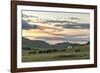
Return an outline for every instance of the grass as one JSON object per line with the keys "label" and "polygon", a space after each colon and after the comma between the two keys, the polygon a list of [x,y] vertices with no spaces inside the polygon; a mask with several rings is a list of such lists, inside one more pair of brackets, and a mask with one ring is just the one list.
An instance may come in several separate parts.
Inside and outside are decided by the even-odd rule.
{"label": "grass", "polygon": [[[59,52],[55,52],[47,53],[43,53],[39,54],[41,53],[33,54],[29,54],[30,51],[34,51],[32,50],[23,50],[22,53],[22,62],[33,62],[46,61],[50,61],[63,60],[78,60],[85,59],[89,59],[89,46],[80,46],[76,48],[68,49],[66,47],[66,51],[62,52],[63,51]],[[77,52],[75,50],[81,50]]]}

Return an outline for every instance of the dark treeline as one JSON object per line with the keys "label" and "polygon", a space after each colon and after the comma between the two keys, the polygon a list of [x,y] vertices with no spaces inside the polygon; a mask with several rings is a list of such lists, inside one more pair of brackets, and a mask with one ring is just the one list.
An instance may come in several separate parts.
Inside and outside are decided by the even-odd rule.
{"label": "dark treeline", "polygon": [[55,49],[51,49],[53,50],[40,50],[34,51],[30,51],[29,54],[37,54],[40,53],[38,54],[46,53],[50,53],[59,52],[63,52],[67,50],[63,49],[59,50]]}

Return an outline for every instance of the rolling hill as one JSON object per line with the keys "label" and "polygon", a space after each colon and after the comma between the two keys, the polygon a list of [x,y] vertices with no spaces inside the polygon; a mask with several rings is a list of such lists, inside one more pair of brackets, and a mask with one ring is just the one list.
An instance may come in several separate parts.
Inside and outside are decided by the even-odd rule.
{"label": "rolling hill", "polygon": [[[48,43],[44,41],[38,40],[30,40],[26,38],[22,37],[22,47],[25,48],[37,48],[50,49],[61,49],[66,48],[71,45],[71,46],[75,46],[73,47],[77,46],[81,46],[81,44],[77,44],[73,43],[75,44],[67,42],[59,43],[52,45],[51,45]],[[86,45],[86,44],[85,43],[85,45]]]}

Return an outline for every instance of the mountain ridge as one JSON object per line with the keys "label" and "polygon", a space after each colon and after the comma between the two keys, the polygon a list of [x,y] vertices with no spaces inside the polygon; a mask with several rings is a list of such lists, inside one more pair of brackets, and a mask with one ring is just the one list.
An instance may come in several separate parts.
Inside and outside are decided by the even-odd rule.
{"label": "mountain ridge", "polygon": [[42,48],[53,49],[57,49],[68,48],[66,47],[71,46],[82,45],[84,44],[80,44],[72,43],[74,44],[67,42],[59,43],[53,44],[55,45],[50,45],[50,44],[44,41],[38,40],[30,40],[26,38],[22,37],[22,47],[25,48],[25,47],[32,48]]}

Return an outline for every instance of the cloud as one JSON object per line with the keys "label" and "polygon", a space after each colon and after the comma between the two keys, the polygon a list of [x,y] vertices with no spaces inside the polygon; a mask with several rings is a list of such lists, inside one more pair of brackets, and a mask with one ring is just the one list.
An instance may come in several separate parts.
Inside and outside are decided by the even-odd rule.
{"label": "cloud", "polygon": [[59,20],[61,19],[57,20],[49,20],[51,19],[47,20],[44,22],[51,23],[75,23],[77,22],[69,21],[67,19],[65,20]]}
{"label": "cloud", "polygon": [[34,25],[36,24],[31,25],[24,20],[22,20],[22,29],[26,29],[26,30],[30,29],[34,29],[38,28],[38,25]]}
{"label": "cloud", "polygon": [[[89,32],[90,24],[87,22],[82,22],[86,20],[84,20],[80,22],[76,22],[70,21],[66,19],[61,19],[63,17],[59,17],[61,18],[59,19],[56,19],[58,15],[59,14],[55,15],[53,13],[52,17],[51,14],[49,17],[48,13],[49,14],[48,12],[46,16],[45,14],[46,14],[45,12],[41,13],[38,13],[37,15],[37,11],[35,15],[34,12],[30,12],[33,14],[29,15],[23,15],[22,22],[22,36],[32,40],[42,40],[46,41],[50,43],[69,42],[67,41],[72,42],[85,42],[89,41],[90,37],[89,39],[89,35],[90,31]],[[74,19],[73,16],[69,19],[75,20],[77,19],[78,21],[78,18],[75,17]],[[81,15],[83,16],[83,14],[81,14],[77,17],[80,17]],[[82,18],[86,18],[88,17],[81,17],[82,20]],[[64,18],[65,14],[64,15],[61,14]],[[50,17],[51,15],[51,19]],[[54,16],[56,17],[53,17]],[[48,19],[45,19],[46,18]]]}
{"label": "cloud", "polygon": [[51,36],[50,38],[50,36],[48,37],[43,36],[45,37],[42,36],[38,37],[33,37],[31,36],[29,37],[27,36],[28,39],[35,40],[42,40],[47,42],[51,44],[53,44],[63,42],[80,42],[80,43],[89,41],[89,37],[87,36],[66,36],[62,37],[54,36],[55,37]]}
{"label": "cloud", "polygon": [[72,36],[68,35],[70,36],[57,37],[58,36],[50,37],[41,37],[43,36],[39,37],[34,37],[37,39],[42,39],[49,40],[53,40],[57,41],[57,40],[70,41],[74,41],[72,40],[79,41],[86,41],[90,38],[87,36]]}
{"label": "cloud", "polygon": [[67,28],[72,29],[89,29],[89,24],[85,23],[76,23],[66,24],[67,23],[63,24],[64,25],[60,24],[54,26],[61,27],[67,29]]}
{"label": "cloud", "polygon": [[35,16],[23,14],[22,15],[23,18],[27,18],[31,17],[34,18],[38,18],[38,16]]}

